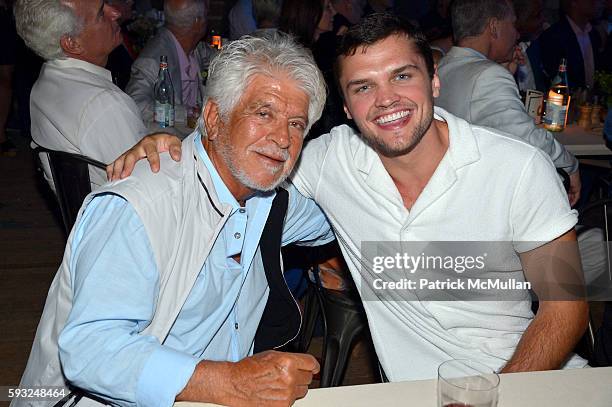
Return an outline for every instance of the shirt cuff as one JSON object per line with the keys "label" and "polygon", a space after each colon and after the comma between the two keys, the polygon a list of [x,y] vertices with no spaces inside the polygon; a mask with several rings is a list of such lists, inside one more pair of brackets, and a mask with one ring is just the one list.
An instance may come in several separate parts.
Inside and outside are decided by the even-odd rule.
{"label": "shirt cuff", "polygon": [[145,407],[154,406],[165,407],[172,406],[176,397],[185,387],[192,375],[199,360],[192,356],[161,345],[151,354],[142,371],[138,383],[136,393],[136,405],[140,407]]}

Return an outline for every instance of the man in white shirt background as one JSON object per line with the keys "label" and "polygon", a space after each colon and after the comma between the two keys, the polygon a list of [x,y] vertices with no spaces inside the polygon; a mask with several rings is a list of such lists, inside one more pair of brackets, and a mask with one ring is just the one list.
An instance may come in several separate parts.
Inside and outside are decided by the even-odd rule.
{"label": "man in white shirt background", "polygon": [[[139,140],[146,132],[138,110],[132,99],[112,83],[111,73],[105,67],[109,53],[122,42],[120,29],[116,21],[118,17],[118,12],[102,0],[75,0],[71,1],[53,0],[18,0],[15,4],[16,29],[28,46],[46,60],[39,77],[32,90],[30,99],[33,143],[45,148],[79,154],[107,163],[113,160],[128,147]],[[90,174],[93,189],[106,182],[104,169],[91,168]],[[53,189],[49,166],[44,155],[45,176]]]}

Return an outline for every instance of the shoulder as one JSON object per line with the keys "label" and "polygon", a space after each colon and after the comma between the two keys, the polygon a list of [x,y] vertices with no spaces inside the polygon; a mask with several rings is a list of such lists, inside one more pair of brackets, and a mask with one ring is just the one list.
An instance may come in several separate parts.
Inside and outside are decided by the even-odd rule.
{"label": "shoulder", "polygon": [[[547,43],[550,41],[557,39],[561,37],[566,37],[574,33],[565,17],[561,17],[561,19],[552,25],[548,28],[540,35],[539,39],[541,43]],[[560,46],[560,44],[555,44],[555,46]],[[551,43],[547,45],[552,45]]]}
{"label": "shoulder", "polygon": [[104,192],[116,193],[131,202],[138,200],[142,206],[153,209],[161,209],[160,202],[178,199],[183,188],[181,187],[187,182],[188,174],[187,169],[189,165],[193,165],[193,159],[189,157],[184,156],[180,162],[175,162],[167,152],[160,155],[160,171],[157,173],[153,173],[147,161],[143,159],[137,163],[131,176],[119,181],[112,182],[103,188]]}
{"label": "shoulder", "polygon": [[497,67],[504,69],[498,64],[486,58],[479,58],[465,53],[460,48],[454,47],[446,56],[441,59],[438,69],[438,72],[441,78],[448,75],[461,75],[463,81],[477,78],[485,72],[491,70],[495,71]]}
{"label": "shoulder", "polygon": [[143,59],[154,59],[157,61],[159,55],[164,55],[169,53],[169,51],[175,52],[174,49],[174,45],[171,37],[171,33],[167,29],[163,28],[153,37],[148,41],[138,57],[136,61]]}
{"label": "shoulder", "polygon": [[534,155],[536,155],[548,158],[540,149],[506,132],[488,127],[482,126],[470,125],[477,142],[482,155],[487,155],[513,161],[526,163]]}
{"label": "shoulder", "polygon": [[206,43],[202,41],[198,44],[197,49],[196,47],[200,59],[208,63],[216,56],[219,54],[219,50],[216,49],[211,47],[211,46]]}

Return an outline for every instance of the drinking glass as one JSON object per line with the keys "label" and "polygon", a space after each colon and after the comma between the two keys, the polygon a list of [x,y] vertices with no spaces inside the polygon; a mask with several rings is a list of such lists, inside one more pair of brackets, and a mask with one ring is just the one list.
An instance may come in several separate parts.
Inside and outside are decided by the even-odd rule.
{"label": "drinking glass", "polygon": [[438,369],[438,407],[496,407],[498,398],[499,377],[493,370],[478,362],[470,360],[464,359],[462,360],[450,360],[441,364]]}

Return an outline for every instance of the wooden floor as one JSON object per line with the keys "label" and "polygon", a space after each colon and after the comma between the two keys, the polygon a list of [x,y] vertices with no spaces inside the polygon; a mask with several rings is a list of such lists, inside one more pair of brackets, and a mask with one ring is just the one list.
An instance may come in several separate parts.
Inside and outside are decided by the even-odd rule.
{"label": "wooden floor", "polygon": [[[20,147],[16,157],[0,157],[0,324],[2,331],[0,338],[0,386],[17,385],[24,368],[50,283],[62,258],[65,239],[54,199],[40,181],[35,169],[32,155],[25,139],[12,134],[12,139]],[[370,342],[363,340],[355,346],[343,384],[360,384],[376,382],[377,378],[371,356],[373,351]],[[316,356],[320,355],[321,339],[314,338],[310,351]]]}

